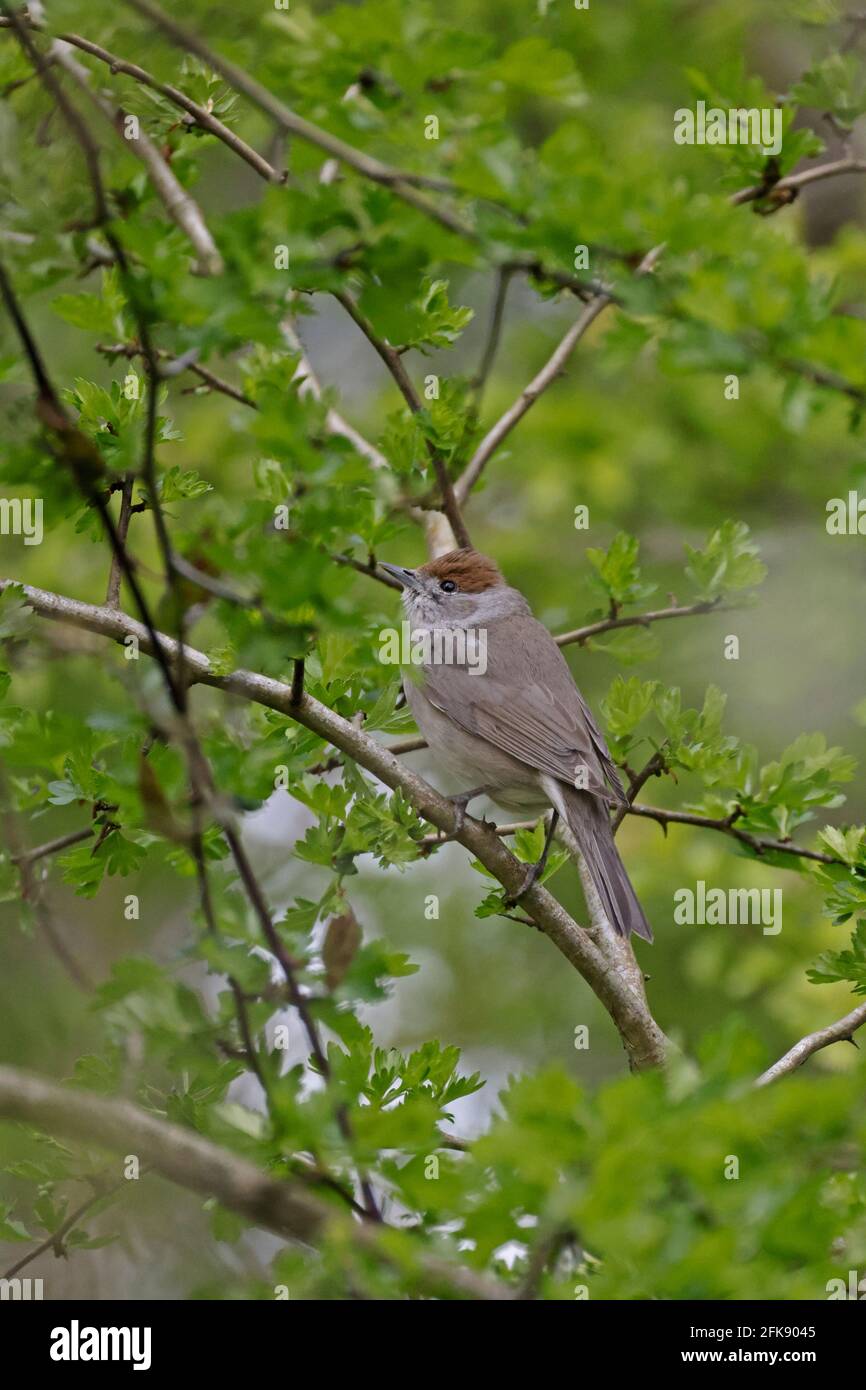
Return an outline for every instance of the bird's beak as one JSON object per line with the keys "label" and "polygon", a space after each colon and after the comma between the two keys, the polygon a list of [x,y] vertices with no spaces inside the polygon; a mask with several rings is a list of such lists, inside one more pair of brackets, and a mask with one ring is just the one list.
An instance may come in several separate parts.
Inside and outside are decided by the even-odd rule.
{"label": "bird's beak", "polygon": [[380,561],[380,568],[390,575],[405,589],[420,591],[423,585],[415,570],[400,567]]}

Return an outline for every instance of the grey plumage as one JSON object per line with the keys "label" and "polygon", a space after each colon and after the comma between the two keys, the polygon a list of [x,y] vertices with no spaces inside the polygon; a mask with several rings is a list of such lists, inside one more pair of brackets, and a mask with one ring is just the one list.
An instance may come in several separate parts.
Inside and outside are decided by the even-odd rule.
{"label": "grey plumage", "polygon": [[626,936],[632,931],[650,943],[653,939],[652,930],[630,880],[616,845],[606,807],[596,795],[564,787],[565,817],[569,827],[577,842],[608,919],[619,933]]}
{"label": "grey plumage", "polygon": [[553,805],[565,819],[579,847],[610,922],[624,936],[633,931],[650,941],[653,935],[619,855],[611,829],[608,807],[626,801],[620,779],[601,731],[578,690],[565,659],[547,629],[533,617],[523,596],[500,579],[473,590],[471,577],[447,595],[441,592],[441,574],[471,575],[472,552],[461,552],[440,560],[415,572],[386,567],[405,584],[404,601],[414,634],[462,627],[486,634],[486,669],[482,675],[468,664],[432,661],[422,667],[420,682],[404,681],[407,698],[422,732],[447,769],[462,779],[463,786],[484,785],[493,799],[507,809],[533,813]]}

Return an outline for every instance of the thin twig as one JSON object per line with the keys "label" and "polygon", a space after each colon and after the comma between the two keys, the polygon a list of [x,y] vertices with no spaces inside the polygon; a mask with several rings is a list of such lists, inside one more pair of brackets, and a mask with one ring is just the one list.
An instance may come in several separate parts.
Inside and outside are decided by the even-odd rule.
{"label": "thin twig", "polygon": [[612,616],[570,631],[557,635],[555,639],[558,645],[583,644],[591,638],[610,631],[637,626],[648,627],[654,622],[694,616],[715,611],[727,611],[730,605],[725,605],[718,598],[687,605],[674,605],[668,608],[627,616]]}
{"label": "thin twig", "polygon": [[777,365],[784,370],[801,377],[822,388],[845,395],[861,406],[866,404],[866,388],[856,385],[837,373],[809,363],[793,359],[777,359]]}
{"label": "thin twig", "polygon": [[[388,470],[390,466],[385,456],[336,410],[329,407],[324,420],[329,433],[347,439],[361,456],[365,458],[375,470]],[[299,336],[291,319],[286,318],[280,328],[290,349],[301,356],[292,381],[297,382],[298,395],[302,398],[309,393],[315,400],[321,400],[323,393],[321,384],[304,349]]]}
{"label": "thin twig", "polygon": [[846,1041],[855,1045],[853,1034],[866,1023],[866,1002],[863,1002],[841,1019],[825,1028],[805,1036],[799,1041],[781,1058],[756,1079],[754,1086],[761,1087],[793,1072],[818,1051],[837,1042]]}
{"label": "thin twig", "polygon": [[19,865],[22,887],[22,899],[31,905],[38,926],[53,953],[71,979],[82,992],[91,993],[93,989],[93,982],[67,946],[56,926],[50,910],[45,901],[41,889],[31,871],[29,864],[25,862]]}
{"label": "thin twig", "polygon": [[454,486],[457,503],[461,505],[465,503],[490,458],[539,397],[562,373],[573,350],[595,320],[611,301],[609,293],[602,293],[590,301],[564,336],[544,366],[521,392],[517,399],[492,427],[482,440]]}
{"label": "thin twig", "polygon": [[217,275],[223,270],[222,258],[197,203],[181,185],[158,149],[139,125],[135,138],[126,138],[128,114],[91,87],[89,71],[73,57],[67,44],[57,39],[52,45],[50,55],[67,73],[86,94],[123,141],[125,146],[146,166],[153,187],[169,215],[190,241],[197,258],[196,269],[202,275]]}
{"label": "thin twig", "polygon": [[477,235],[472,227],[439,200],[427,199],[396,169],[358,150],[299,116],[246,72],[213,50],[197,35],[176,21],[151,0],[125,0],[129,5],[154,23],[178,46],[196,54],[233,87],[271,117],[282,130],[322,149],[331,156],[371,180],[387,187],[401,200],[462,238],[477,242]]}
{"label": "thin twig", "polygon": [[[663,826],[670,824],[683,824],[727,834],[747,845],[757,853],[780,853],[824,864],[844,866],[844,861],[829,854],[802,846],[793,842],[761,837],[742,830],[734,821],[735,817],[715,818],[694,813],[670,810],[633,803],[626,808],[624,814],[651,819]],[[504,838],[510,837],[520,831],[534,829],[538,823],[538,817],[517,821],[500,823],[494,827],[497,834]],[[440,835],[431,834],[422,836],[418,843],[425,849],[441,845],[442,839]]]}
{"label": "thin twig", "polygon": [[[239,388],[219,377],[210,370],[191,358],[174,358],[171,353],[164,349],[158,349],[155,354],[158,360],[167,364],[159,373],[160,377],[175,375],[178,370],[191,372],[210,388],[252,409],[258,409],[257,404]],[[110,361],[119,356],[123,356],[129,359],[145,355],[140,344],[132,342],[111,344],[97,343],[94,349],[102,354]]]}
{"label": "thin twig", "polygon": [[[413,736],[398,740],[388,745],[388,751],[395,756],[401,756],[411,752],[422,750],[428,747],[427,741],[423,738],[419,736]],[[0,580],[0,585],[2,585],[2,580]]]}
{"label": "thin twig", "polygon": [[474,412],[478,412],[483,391],[493,366],[499,346],[503,327],[505,306],[510,282],[515,272],[515,265],[507,264],[497,268],[496,280],[488,330],[479,367],[471,383],[474,398],[473,403]]}
{"label": "thin twig", "polygon": [[655,751],[642,770],[631,779],[626,795],[626,802],[618,807],[612,819],[611,824],[612,833],[615,834],[629,809],[635,802],[639,793],[647,781],[653,776],[659,775],[665,769],[665,759],[662,751]]}
{"label": "thin twig", "polygon": [[0,822],[3,828],[4,838],[11,852],[9,860],[17,866],[21,887],[21,900],[30,906],[36,923],[51,950],[73,983],[83,992],[91,993],[93,985],[86,972],[69,949],[55,924],[50,910],[45,900],[41,883],[33,865],[47,853],[52,853],[60,841],[34,852],[27,852],[19,835],[17,820],[12,808],[12,800],[5,771],[0,765]]}
{"label": "thin twig", "polygon": [[[408,375],[399,352],[385,339],[379,336],[372,324],[348,292],[338,289],[333,295],[343,307],[380,357],[394,380],[412,414],[418,414],[422,408],[421,401]],[[449,523],[457,545],[461,547],[470,547],[472,543],[461,512],[455,486],[448,473],[446,465],[439,452],[427,439],[426,446],[437,480],[437,484],[441,495],[443,511]]]}
{"label": "thin twig", "polygon": [[278,170],[208,110],[171,85],[160,81],[144,69],[109,52],[99,45],[74,33],[63,32],[57,36],[60,40],[78,48],[108,65],[113,73],[122,73],[163,96],[170,102],[186,112],[195,124],[216,137],[264,178],[273,183],[285,183],[288,172]]}
{"label": "thin twig", "polygon": [[[286,181],[286,171],[277,169],[224,124],[206,108],[198,104],[181,91],[169,84],[161,82],[143,68],[116,55],[88,39],[70,32],[61,32],[56,37],[61,41],[75,47],[106,64],[112,72],[126,75],[161,95],[192,118],[189,124],[195,124],[215,136],[264,178],[271,182],[282,183]],[[26,21],[31,28],[41,30],[44,26],[31,15]],[[0,18],[0,28],[11,27],[8,18]]]}
{"label": "thin twig", "polygon": [[[134,481],[134,473],[128,473],[124,478],[121,490],[121,501],[117,529],[118,541],[125,547],[130,522]],[[106,599],[107,606],[116,608],[120,606],[120,595],[122,571],[118,556],[115,552],[112,556]]]}
{"label": "thin twig", "polygon": [[25,861],[32,864],[45,857],[53,855],[84,841],[92,837],[95,833],[93,827],[87,827],[59,837],[29,850],[24,850],[11,856],[12,862],[19,864]]}
{"label": "thin twig", "polygon": [[[615,300],[611,290],[604,288],[587,301],[582,312],[566,333],[546,363],[522,391],[516,400],[496,422],[481,441],[454,487],[457,504],[464,505],[490,458],[539,397],[563,372],[573,350],[595,320]],[[639,277],[652,273],[664,249],[664,244],[653,248],[646,254],[634,274]]]}
{"label": "thin twig", "polygon": [[729,200],[733,205],[741,205],[763,197],[767,193],[786,192],[799,189],[812,183],[842,175],[866,172],[866,161],[852,157],[836,160],[788,175],[772,184],[769,190],[765,184],[757,184],[743,188],[732,194]]}
{"label": "thin twig", "polygon": [[402,586],[394,579],[378,568],[373,564],[360,561],[353,557],[344,555],[334,552],[327,552],[330,558],[337,564],[349,567],[395,591],[402,592]]}
{"label": "thin twig", "polygon": [[[246,891],[258,919],[269,948],[279,963],[285,977],[291,1002],[299,1016],[317,1069],[328,1083],[331,1079],[331,1069],[307,1000],[301,991],[297,979],[295,963],[287,951],[277,931],[260,886],[254,874],[242,842],[235,829],[227,823],[223,823],[222,828]],[[377,1222],[383,1219],[371,1184],[363,1171],[359,1169],[359,1182],[364,1198],[368,1218]],[[351,1142],[352,1132],[346,1108],[340,1104],[336,1113],[338,1126],[345,1141]],[[295,708],[303,698],[303,692],[293,700],[293,687],[289,693],[290,701]]]}
{"label": "thin twig", "polygon": [[627,814],[650,819],[663,826],[670,824],[682,824],[715,830],[728,835],[751,848],[756,854],[773,853],[785,854],[825,864],[843,864],[842,860],[830,854],[800,846],[788,841],[758,836],[742,829],[735,821],[733,817],[715,818],[688,812],[669,810],[635,803],[628,808]]}
{"label": "thin twig", "polygon": [[2,1279],[11,1279],[46,1251],[51,1250],[59,1257],[65,1254],[63,1243],[64,1238],[78,1223],[87,1212],[98,1203],[120,1190],[127,1180],[122,1178],[102,1191],[97,1190],[68,1216],[55,1231],[51,1233],[30,1251],[4,1272]]}
{"label": "thin twig", "polygon": [[564,1248],[575,1241],[574,1233],[570,1227],[558,1227],[549,1231],[538,1238],[530,1251],[528,1263],[515,1296],[520,1302],[536,1299],[544,1274],[550,1265],[555,1265]]}

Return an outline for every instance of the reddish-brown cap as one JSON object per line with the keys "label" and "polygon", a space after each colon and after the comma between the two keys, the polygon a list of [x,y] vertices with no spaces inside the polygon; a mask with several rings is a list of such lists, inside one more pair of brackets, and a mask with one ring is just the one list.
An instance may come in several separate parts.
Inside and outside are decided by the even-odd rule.
{"label": "reddish-brown cap", "polygon": [[471,548],[466,547],[449,552],[420,567],[419,573],[430,576],[439,581],[451,579],[463,592],[476,593],[506,583],[495,562]]}

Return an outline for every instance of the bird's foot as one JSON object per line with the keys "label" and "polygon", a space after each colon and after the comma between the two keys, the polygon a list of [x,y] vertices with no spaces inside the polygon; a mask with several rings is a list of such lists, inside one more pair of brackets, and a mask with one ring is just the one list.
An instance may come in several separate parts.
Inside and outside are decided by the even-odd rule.
{"label": "bird's foot", "polygon": [[505,905],[510,908],[514,907],[530,890],[540,879],[544,871],[546,860],[546,855],[537,861],[526,866],[526,871],[522,884],[516,892],[508,894],[504,900]]}
{"label": "bird's foot", "polygon": [[453,830],[449,833],[440,832],[440,842],[444,843],[456,839],[464,829],[467,807],[472,801],[488,791],[484,785],[456,795],[450,796],[446,798],[455,809],[455,822]]}
{"label": "bird's foot", "polygon": [[551,814],[546,830],[544,846],[541,854],[538,860],[528,866],[522,883],[517,893],[510,893],[504,900],[506,907],[514,907],[542,877],[546,866],[555,831],[559,818],[558,812],[554,809]]}

